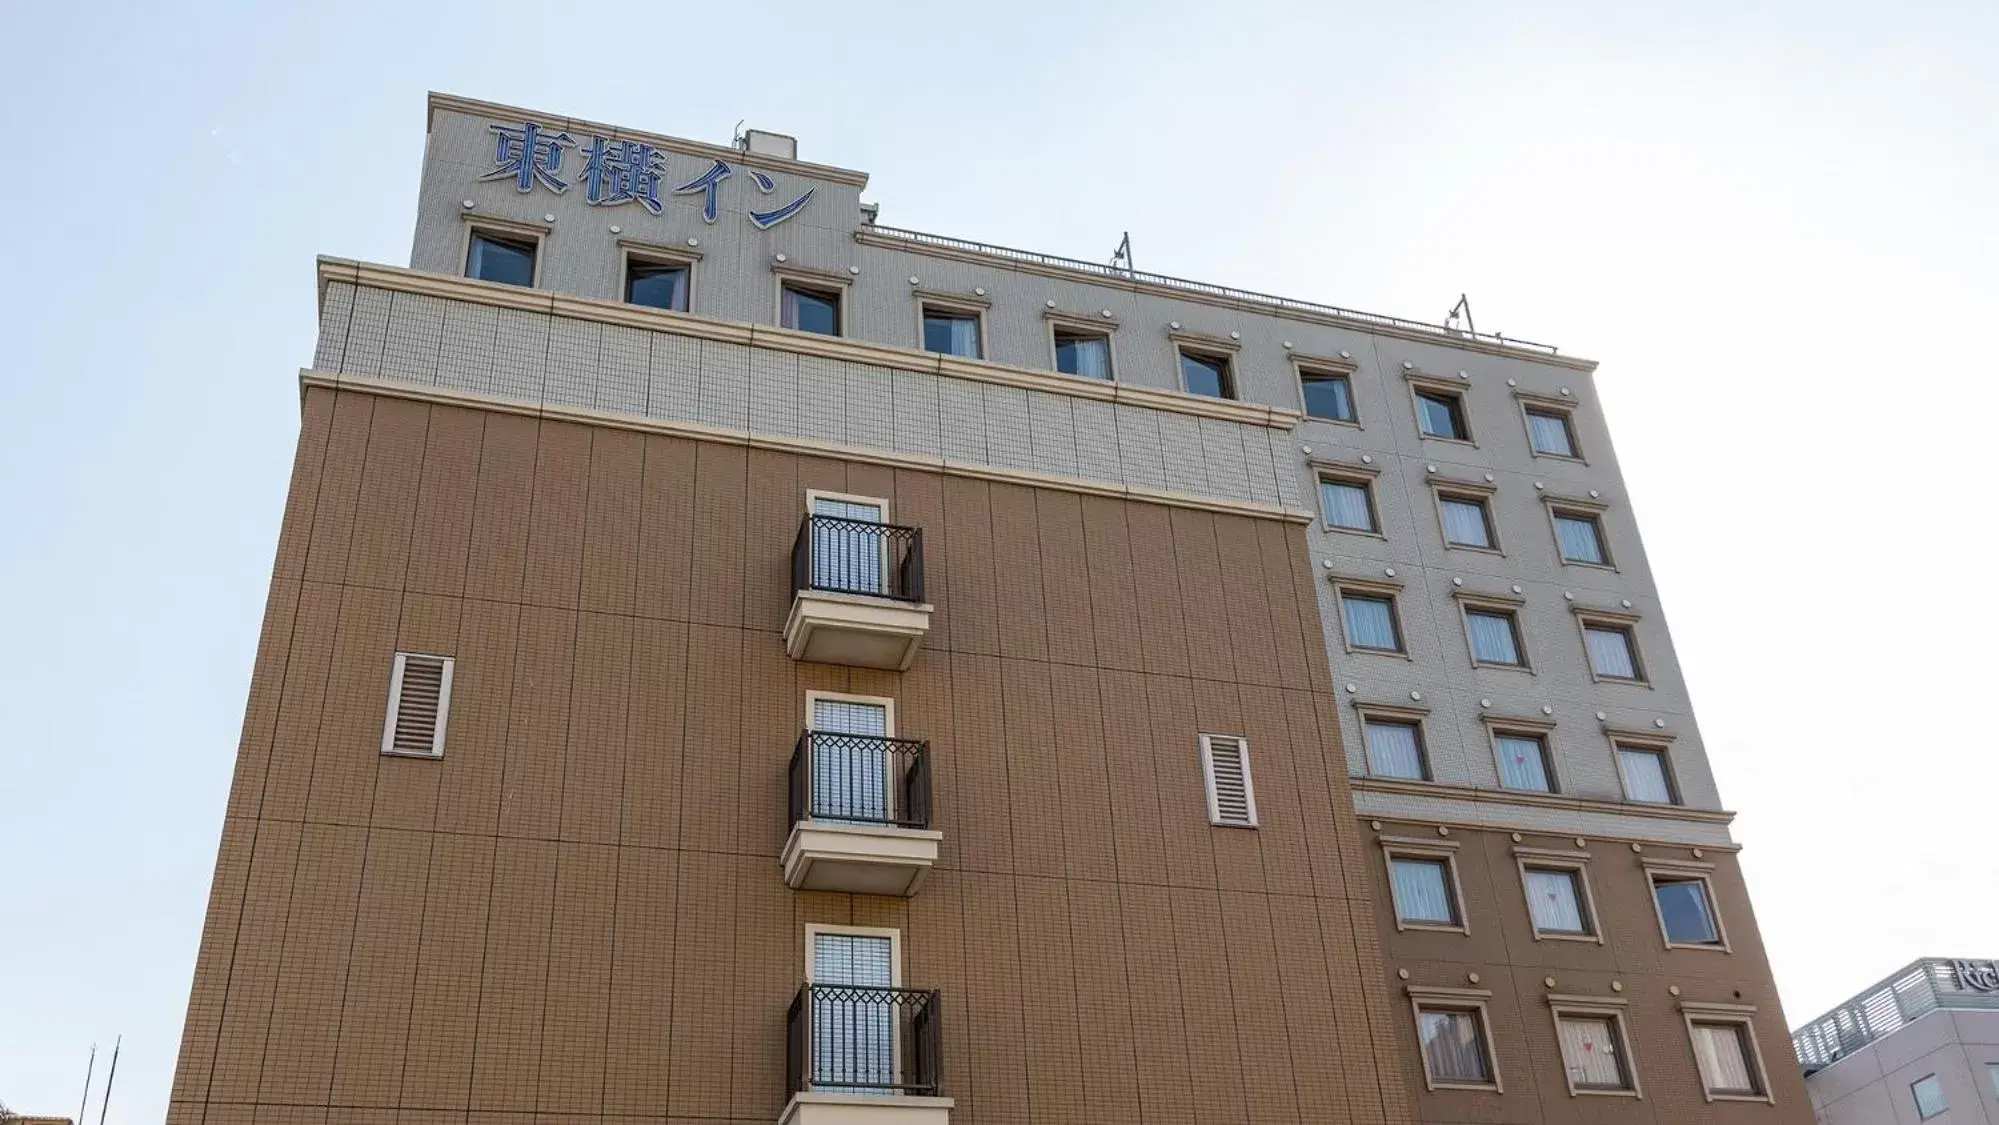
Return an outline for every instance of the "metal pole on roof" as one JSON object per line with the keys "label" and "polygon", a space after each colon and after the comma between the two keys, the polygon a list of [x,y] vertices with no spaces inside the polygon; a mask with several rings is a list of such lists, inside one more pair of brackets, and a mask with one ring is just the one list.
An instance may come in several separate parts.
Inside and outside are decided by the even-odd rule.
{"label": "metal pole on roof", "polygon": [[91,1046],[86,1071],[86,1079],[78,1114],[76,1120],[79,1125],[83,1125],[89,1091],[94,1071],[94,1060],[96,1049],[94,1042]]}
{"label": "metal pole on roof", "polygon": [[114,1042],[114,1051],[107,1077],[107,1083],[102,1100],[99,1125],[103,1125],[108,1114],[108,1107],[113,1084],[115,1080],[117,1062],[122,1044],[122,1034]]}

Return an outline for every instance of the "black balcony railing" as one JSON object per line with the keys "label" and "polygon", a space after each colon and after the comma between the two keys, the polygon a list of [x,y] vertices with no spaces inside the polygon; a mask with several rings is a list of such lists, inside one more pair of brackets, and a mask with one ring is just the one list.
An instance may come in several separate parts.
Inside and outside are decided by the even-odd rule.
{"label": "black balcony railing", "polygon": [[810,590],[874,596],[916,603],[925,601],[922,530],[918,528],[867,522],[837,517],[808,515],[799,528],[793,551],[793,593]]}
{"label": "black balcony railing", "polygon": [[929,990],[809,984],[802,987],[791,1004],[787,1019],[787,1092],[794,1093],[813,1091],[918,1095],[937,1095],[940,1089],[941,1041],[938,992]]}
{"label": "black balcony railing", "polygon": [[881,824],[921,829],[930,827],[931,779],[927,742],[810,730],[800,735],[790,764],[790,825],[808,819]]}

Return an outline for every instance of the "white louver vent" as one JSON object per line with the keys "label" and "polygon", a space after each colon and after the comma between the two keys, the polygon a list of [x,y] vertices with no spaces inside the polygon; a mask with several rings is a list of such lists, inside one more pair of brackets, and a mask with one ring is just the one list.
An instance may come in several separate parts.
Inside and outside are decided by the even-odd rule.
{"label": "white louver vent", "polygon": [[1246,740],[1235,736],[1201,735],[1201,746],[1211,823],[1222,826],[1256,827],[1257,819]]}
{"label": "white louver vent", "polygon": [[382,746],[382,753],[431,757],[442,757],[454,662],[452,658],[432,655],[398,653],[395,658]]}

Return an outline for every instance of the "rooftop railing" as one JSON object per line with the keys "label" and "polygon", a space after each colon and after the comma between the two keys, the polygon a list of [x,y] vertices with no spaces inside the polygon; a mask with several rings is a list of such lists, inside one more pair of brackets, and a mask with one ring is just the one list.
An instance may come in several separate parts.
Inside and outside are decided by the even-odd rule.
{"label": "rooftop railing", "polygon": [[1159,274],[1130,270],[1119,267],[876,224],[861,228],[861,232],[920,245],[947,248],[1091,274],[1107,281],[1156,285],[1278,311],[1322,315],[1437,337],[1442,343],[1473,341],[1551,355],[1559,354],[1555,346],[1504,336],[1498,333],[1481,333],[1397,317],[1372,313]]}
{"label": "rooftop railing", "polygon": [[1799,1063],[1807,1075],[1858,1051],[1938,1009],[1999,1009],[1999,972],[1991,962],[1925,958],[1910,965],[1792,1033]]}

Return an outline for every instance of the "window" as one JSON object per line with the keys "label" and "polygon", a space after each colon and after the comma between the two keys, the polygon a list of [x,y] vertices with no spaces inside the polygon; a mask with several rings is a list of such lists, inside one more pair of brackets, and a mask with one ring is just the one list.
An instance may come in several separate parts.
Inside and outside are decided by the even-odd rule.
{"label": "window", "polygon": [[1493,607],[1465,607],[1464,615],[1473,664],[1525,668],[1526,662],[1522,652],[1516,614],[1510,610]]}
{"label": "window", "polygon": [[1548,764],[1546,735],[1536,733],[1505,731],[1494,731],[1494,743],[1499,765],[1499,777],[1503,788],[1519,791],[1554,792]]}
{"label": "window", "polygon": [[1202,735],[1200,741],[1211,823],[1219,826],[1256,827],[1257,821],[1246,739],[1234,736]]}
{"label": "window", "polygon": [[1299,372],[1305,414],[1310,418],[1349,423],[1358,422],[1349,377],[1342,373],[1301,368]]}
{"label": "window", "polygon": [[980,316],[974,312],[925,304],[922,309],[923,346],[926,350],[941,354],[969,358],[981,358],[983,354]]}
{"label": "window", "polygon": [[814,589],[869,596],[889,595],[892,579],[889,570],[889,542],[883,534],[888,515],[887,503],[880,499],[807,490],[807,508],[812,517],[810,550],[811,582]]}
{"label": "window", "polygon": [[1459,1087],[1497,1089],[1482,1006],[1464,1007],[1419,1001],[1416,1005],[1416,1021],[1427,1087],[1433,1089]]}
{"label": "window", "polygon": [[1373,500],[1370,481],[1363,479],[1344,479],[1321,477],[1320,488],[1324,517],[1329,527],[1344,530],[1378,533],[1380,529]]}
{"label": "window", "polygon": [[1415,780],[1428,780],[1427,764],[1419,723],[1412,719],[1364,717],[1363,722],[1369,769],[1372,776]]}
{"label": "window", "polygon": [[1947,1111],[1949,1107],[1939,1079],[1934,1073],[1912,1084],[1911,1090],[1920,1119],[1925,1120],[1935,1117]]}
{"label": "window", "polygon": [[1574,459],[1578,457],[1570,417],[1566,411],[1530,407],[1525,410],[1532,451],[1539,455]]}
{"label": "window", "polygon": [[883,740],[894,736],[894,702],[886,698],[811,691],[806,692],[806,728],[815,734],[810,747],[810,806],[807,812],[812,819],[865,823],[893,822],[899,800],[895,778],[898,768]]}
{"label": "window", "polygon": [[841,295],[835,290],[813,288],[788,282],[781,284],[780,306],[781,326],[790,329],[830,336],[842,335]]}
{"label": "window", "polygon": [[1179,352],[1180,368],[1184,390],[1190,394],[1234,400],[1236,396],[1230,358],[1224,355],[1196,352],[1183,349]]}
{"label": "window", "polygon": [[1453,874],[1448,856],[1391,855],[1389,859],[1390,876],[1399,925],[1462,929],[1455,893]]}
{"label": "window", "polygon": [[1748,1023],[1739,1020],[1719,1021],[1692,1019],[1690,1025],[1693,1048],[1706,1094],[1711,1099],[1722,1098],[1763,1099],[1765,1092]]}
{"label": "window", "polygon": [[394,659],[381,753],[427,757],[442,757],[455,661],[451,657],[397,652]]}
{"label": "window", "polygon": [[1470,441],[1470,436],[1464,413],[1461,397],[1455,393],[1420,389],[1416,394],[1420,433],[1428,437],[1459,441]]}
{"label": "window", "polygon": [[625,299],[628,303],[660,309],[685,312],[689,307],[691,269],[687,264],[645,260],[635,257],[628,258],[626,270]]}
{"label": "window", "polygon": [[1656,906],[1668,946],[1726,947],[1710,901],[1709,883],[1704,875],[1681,875],[1654,871],[1650,873]]}
{"label": "window", "polygon": [[883,991],[901,985],[899,933],[893,930],[807,924],[807,982],[813,986],[811,1019],[813,1047],[808,1065],[812,1082],[860,1093],[890,1093],[898,1079],[900,1046],[896,1010]]}
{"label": "window", "polygon": [[1581,868],[1527,865],[1523,869],[1523,879],[1530,918],[1537,937],[1595,937],[1595,928],[1583,882],[1584,877]]}
{"label": "window", "polygon": [[1595,514],[1577,511],[1554,510],[1553,518],[1560,556],[1563,562],[1582,565],[1606,567],[1611,566],[1605,544],[1600,521]]}
{"label": "window", "polygon": [[471,232],[465,273],[468,278],[532,288],[535,281],[539,239],[526,235],[512,236],[475,228]]}
{"label": "window", "polygon": [[1403,647],[1393,597],[1385,593],[1355,593],[1343,588],[1339,592],[1347,646],[1351,650],[1402,653]]}
{"label": "window", "polygon": [[1986,1068],[1989,1082],[1993,1089],[1995,1098],[1999,1098],[1999,1064],[1988,1064]]}
{"label": "window", "polygon": [[1637,682],[1643,682],[1642,667],[1638,661],[1633,633],[1629,625],[1620,622],[1600,621],[1585,619],[1583,623],[1583,635],[1592,673],[1596,679]]}
{"label": "window", "polygon": [[1496,550],[1496,541],[1487,503],[1482,497],[1440,494],[1438,500],[1446,546],[1488,550]]}
{"label": "window", "polygon": [[1652,747],[1627,746],[1621,744],[1616,746],[1617,763],[1626,799],[1635,802],[1670,805],[1679,803],[1663,749]]}
{"label": "window", "polygon": [[1113,378],[1109,335],[1058,325],[1053,329],[1057,370],[1063,373],[1089,378],[1108,380]]}
{"label": "window", "polygon": [[1620,1016],[1611,1013],[1572,1012],[1557,1014],[1557,1031],[1568,1083],[1572,1093],[1635,1093],[1635,1080],[1627,1057]]}

